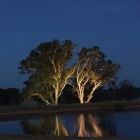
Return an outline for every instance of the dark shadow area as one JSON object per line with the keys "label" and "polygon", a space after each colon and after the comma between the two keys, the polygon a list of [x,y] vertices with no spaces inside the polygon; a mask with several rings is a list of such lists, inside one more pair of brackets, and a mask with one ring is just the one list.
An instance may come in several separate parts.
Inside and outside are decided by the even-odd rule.
{"label": "dark shadow area", "polygon": [[21,95],[19,89],[15,88],[10,88],[6,89],[0,89],[0,105],[5,105],[8,106],[6,105],[10,106],[17,105],[21,104]]}

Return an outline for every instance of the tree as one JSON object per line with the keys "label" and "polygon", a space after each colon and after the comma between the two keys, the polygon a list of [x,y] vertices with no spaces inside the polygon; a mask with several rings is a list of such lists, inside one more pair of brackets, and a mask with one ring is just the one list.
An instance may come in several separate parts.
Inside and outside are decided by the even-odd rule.
{"label": "tree", "polygon": [[120,81],[119,86],[118,84],[119,88],[118,86],[119,90],[117,91],[119,91],[117,95],[117,99],[122,100],[131,100],[135,98],[136,98],[136,93],[135,89],[136,89],[135,85],[130,81],[126,79],[127,80],[124,80]]}
{"label": "tree", "polygon": [[0,105],[5,105],[5,106],[9,105],[7,106],[11,105],[9,106],[13,105],[17,105],[21,104],[21,95],[19,89],[15,88],[1,89],[0,87]]}
{"label": "tree", "polygon": [[[97,88],[98,88],[104,85],[112,80],[116,75],[118,71],[119,65],[117,64],[113,64],[111,60],[106,60],[105,57],[104,53],[101,51],[100,51],[99,47],[95,47],[91,48],[82,48],[79,54],[79,59],[77,64],[76,75],[76,84],[74,85],[76,90],[76,95],[79,99],[81,104],[82,103],[89,103],[93,97],[93,95]],[[89,82],[90,83],[92,87],[90,91],[89,92],[85,94],[86,86]]]}
{"label": "tree", "polygon": [[28,97],[36,96],[41,99],[44,103],[49,104],[58,104],[58,100],[65,86],[68,82],[69,79],[73,74],[75,70],[75,66],[70,67],[69,69],[68,64],[68,63],[72,56],[72,52],[74,47],[74,45],[71,41],[67,40],[63,43],[59,43],[61,42],[57,40],[52,41],[54,42],[49,42],[40,44],[36,49],[32,50],[29,56],[25,59],[21,61],[19,69],[20,69],[20,72],[29,74],[29,79],[26,83],[26,87],[24,91],[27,93]]}
{"label": "tree", "polygon": [[54,115],[48,115],[47,117],[41,118],[37,121],[35,122],[33,122],[29,120],[23,121],[22,120],[21,125],[25,134],[29,134],[44,135],[59,136],[66,136],[70,135],[68,131],[63,123],[63,122],[60,116]]}

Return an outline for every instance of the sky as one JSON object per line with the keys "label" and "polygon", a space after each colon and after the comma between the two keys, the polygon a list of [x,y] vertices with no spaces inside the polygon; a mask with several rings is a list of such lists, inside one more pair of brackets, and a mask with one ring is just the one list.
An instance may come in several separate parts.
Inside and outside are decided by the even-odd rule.
{"label": "sky", "polygon": [[21,60],[27,57],[31,50],[35,48],[42,42],[46,42],[51,41],[55,39],[62,41],[69,39],[77,44],[76,52],[83,47],[88,47],[99,46],[102,51],[106,54],[107,58],[112,60],[114,63],[118,63],[121,65],[121,69],[119,71],[119,79],[127,79],[131,81],[135,86],[140,86],[140,0],[0,0],[0,88],[5,88],[12,87],[21,88],[23,87],[23,83],[26,79],[26,76],[19,74],[18,67]]}

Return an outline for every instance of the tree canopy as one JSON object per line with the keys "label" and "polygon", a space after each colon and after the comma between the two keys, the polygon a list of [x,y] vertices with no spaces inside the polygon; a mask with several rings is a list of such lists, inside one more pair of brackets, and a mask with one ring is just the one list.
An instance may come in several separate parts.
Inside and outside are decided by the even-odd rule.
{"label": "tree canopy", "polygon": [[27,91],[29,97],[32,96],[37,96],[44,102],[48,104],[58,104],[58,100],[63,90],[69,79],[72,75],[74,73],[75,67],[73,66],[69,68],[68,63],[72,56],[72,52],[74,48],[74,43],[73,45],[72,41],[67,40],[63,43],[62,43],[57,40],[52,41],[54,42],[49,42],[40,44],[36,49],[32,50],[30,54],[26,59],[22,60],[20,64],[20,68],[21,72],[30,74],[29,79],[27,82],[25,91]]}
{"label": "tree canopy", "polygon": [[[29,97],[36,96],[42,101],[46,104],[58,104],[59,98],[63,90],[70,80],[71,79],[75,79],[75,81],[71,83],[76,91],[75,94],[79,99],[81,103],[86,103],[90,102],[96,89],[100,87],[113,80],[118,72],[119,66],[118,64],[114,64],[111,60],[107,60],[105,54],[101,51],[99,47],[86,48],[82,48],[78,54],[78,60],[73,66],[67,66],[72,57],[74,46],[75,46],[72,41],[68,40],[62,42],[55,40],[51,42],[41,43],[37,48],[33,49],[27,58],[21,61],[19,69],[21,73],[26,73],[30,76],[27,82],[26,81],[26,86],[24,90],[26,92],[26,96]],[[89,88],[87,93],[86,89],[88,84],[90,84],[90,91]]]}
{"label": "tree canopy", "polygon": [[[76,95],[79,99],[81,104],[82,103],[88,103],[93,97],[93,95],[96,89],[104,85],[113,79],[116,75],[118,71],[119,65],[117,64],[113,64],[111,60],[106,60],[105,54],[98,48],[100,47],[93,47],[91,48],[82,48],[79,54],[79,59],[77,64],[76,75],[76,82],[75,87],[77,95]],[[88,93],[85,94],[85,88],[88,83],[90,83],[92,88],[91,89]]]}

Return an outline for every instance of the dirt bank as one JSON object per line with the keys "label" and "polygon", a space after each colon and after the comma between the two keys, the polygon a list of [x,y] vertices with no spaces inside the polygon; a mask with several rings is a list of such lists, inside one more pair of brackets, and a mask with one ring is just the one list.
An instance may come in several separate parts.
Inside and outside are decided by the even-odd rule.
{"label": "dirt bank", "polygon": [[113,102],[104,102],[100,103],[84,104],[70,104],[62,105],[54,106],[56,105],[40,106],[1,106],[0,109],[0,118],[6,118],[10,116],[10,118],[14,117],[18,117],[25,116],[25,117],[30,116],[35,116],[43,114],[62,113],[81,112],[91,111],[98,112],[116,111],[136,111],[136,110],[140,111],[140,101],[115,101]]}

